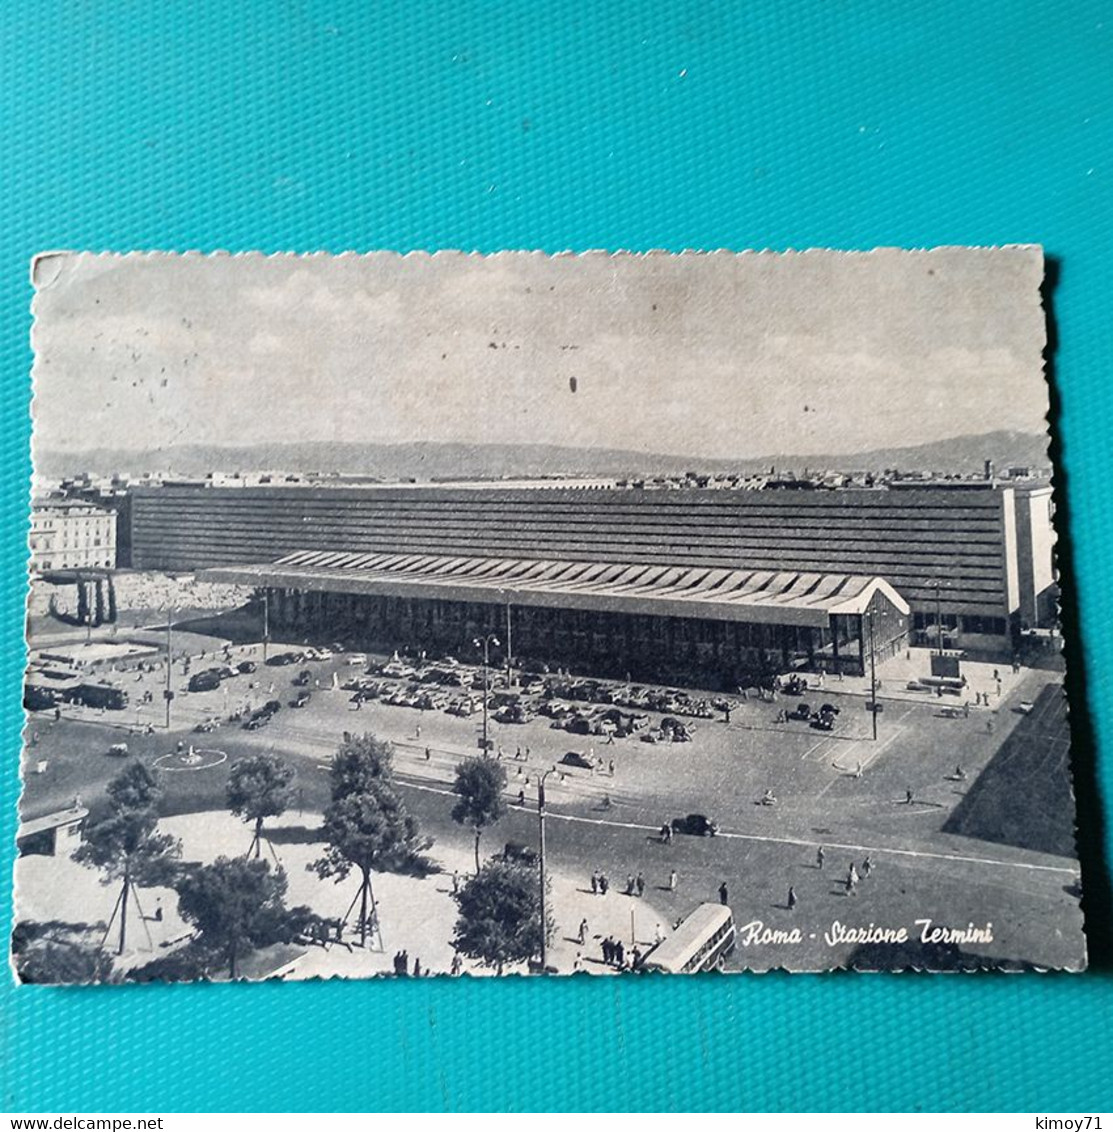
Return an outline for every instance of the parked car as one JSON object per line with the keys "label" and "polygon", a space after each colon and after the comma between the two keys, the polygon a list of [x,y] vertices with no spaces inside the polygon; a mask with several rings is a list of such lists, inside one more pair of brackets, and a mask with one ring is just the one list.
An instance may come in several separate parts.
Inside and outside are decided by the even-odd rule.
{"label": "parked car", "polygon": [[128,755],[129,751],[127,742],[118,742],[110,745],[107,752],[108,755],[116,757],[124,757]]}
{"label": "parked car", "polygon": [[696,836],[715,836],[718,831],[718,825],[704,814],[692,813],[680,818],[673,819],[671,825],[674,832]]}
{"label": "parked car", "polygon": [[518,863],[529,866],[537,865],[537,852],[532,848],[512,841],[506,843],[501,855],[502,859],[506,861]]}
{"label": "parked car", "polygon": [[296,698],[290,701],[289,706],[296,709],[305,707],[311,699],[311,693],[308,691],[303,691],[298,694]]}
{"label": "parked car", "polygon": [[349,654],[346,660],[346,664],[350,666],[367,666],[368,662],[367,655],[360,653]]}
{"label": "parked car", "polygon": [[220,687],[221,679],[219,672],[214,669],[208,669],[192,675],[187,685],[188,692],[203,692],[215,690]]}
{"label": "parked car", "polygon": [[243,660],[236,667],[238,672],[241,674],[251,674],[257,671],[257,664],[250,660]]}
{"label": "parked car", "polygon": [[273,655],[267,659],[266,664],[269,666],[287,666],[301,662],[304,656],[299,652],[288,651]]}
{"label": "parked car", "polygon": [[809,721],[811,718],[811,710],[808,704],[804,702],[800,702],[791,712],[787,713],[787,718],[791,720]]}
{"label": "parked car", "polygon": [[304,687],[308,685],[313,677],[309,669],[303,669],[292,681],[293,686]]}
{"label": "parked car", "polygon": [[583,769],[592,769],[593,764],[586,756],[579,752],[573,751],[569,751],[560,759],[561,764]]}

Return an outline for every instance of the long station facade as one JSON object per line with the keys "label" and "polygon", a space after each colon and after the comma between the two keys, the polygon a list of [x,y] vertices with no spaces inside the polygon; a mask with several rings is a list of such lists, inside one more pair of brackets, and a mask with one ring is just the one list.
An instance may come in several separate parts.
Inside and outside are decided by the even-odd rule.
{"label": "long station facade", "polygon": [[1018,632],[1054,616],[1050,490],[961,481],[952,484],[864,489],[737,490],[405,485],[216,487],[173,483],[135,491],[131,503],[131,562],[137,569],[202,570],[212,580],[251,585],[266,593],[272,626],[305,635],[332,630],[351,644],[461,649],[480,634],[510,635],[514,655],[637,677],[733,681],[742,673],[799,667],[861,673],[872,651],[879,660],[919,639],[982,652],[1011,650]]}

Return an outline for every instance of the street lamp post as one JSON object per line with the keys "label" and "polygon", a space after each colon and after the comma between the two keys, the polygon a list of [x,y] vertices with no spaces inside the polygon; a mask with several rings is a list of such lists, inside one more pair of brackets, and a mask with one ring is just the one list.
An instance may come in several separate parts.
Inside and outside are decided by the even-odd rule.
{"label": "street lamp post", "polygon": [[489,688],[489,649],[492,644],[497,647],[500,643],[498,637],[493,634],[488,634],[474,640],[475,647],[482,649],[483,657],[483,692],[482,715],[482,746],[485,754],[488,750],[488,710]]}
{"label": "street lamp post", "polygon": [[871,700],[870,707],[872,726],[872,737],[876,742],[878,735],[878,725],[877,721],[878,707],[876,694],[877,686],[875,666],[874,610],[868,608],[866,615],[868,620],[870,656],[870,686]]}
{"label": "street lamp post", "polygon": [[267,659],[268,647],[270,634],[269,631],[269,590],[264,587],[262,601],[262,615],[263,619],[262,628],[262,658],[265,665]]}
{"label": "street lamp post", "polygon": [[541,972],[545,973],[547,966],[547,938],[545,853],[546,849],[545,834],[545,781],[555,768],[550,768],[540,776],[538,784],[539,864],[539,883],[541,934]]}
{"label": "street lamp post", "polygon": [[171,728],[171,706],[174,696],[172,688],[172,622],[174,609],[168,609],[166,632],[166,687],[164,691],[164,696],[166,712],[166,728],[168,732]]}

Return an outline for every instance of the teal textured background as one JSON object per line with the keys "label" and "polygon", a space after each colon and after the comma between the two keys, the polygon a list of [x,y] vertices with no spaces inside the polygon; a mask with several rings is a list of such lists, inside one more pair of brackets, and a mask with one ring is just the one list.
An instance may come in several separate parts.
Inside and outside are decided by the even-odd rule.
{"label": "teal textured background", "polygon": [[[30,255],[43,248],[228,250],[706,248],[1042,243],[1059,262],[1056,426],[1070,527],[1068,616],[1079,616],[1086,645],[1071,657],[1095,969],[1083,977],[756,976],[717,980],[469,981],[62,990],[0,986],[0,1107],[10,1110],[727,1109],[1108,1109],[1113,1038],[1103,806],[1110,788],[1110,723],[1113,509],[1108,496],[1113,325],[1113,5],[1085,0],[898,3],[827,0],[639,3],[226,3],[5,3],[0,14],[0,133],[4,147],[0,217],[0,506],[0,687],[3,691],[2,868],[9,876],[16,795],[28,447]],[[1087,683],[1094,734],[1081,706]]]}

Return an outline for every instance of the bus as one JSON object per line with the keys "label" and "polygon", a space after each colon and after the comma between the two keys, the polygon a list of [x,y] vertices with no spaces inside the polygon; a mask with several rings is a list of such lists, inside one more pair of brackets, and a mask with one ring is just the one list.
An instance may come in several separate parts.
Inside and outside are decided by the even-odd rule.
{"label": "bus", "polygon": [[112,685],[101,683],[83,683],[73,690],[70,698],[89,707],[113,710],[122,710],[128,705],[128,695],[125,690]]}
{"label": "bus", "polygon": [[724,904],[706,903],[700,905],[684,918],[673,933],[650,951],[642,960],[641,970],[672,973],[694,973],[720,968],[726,956],[734,950],[736,935],[731,909]]}

